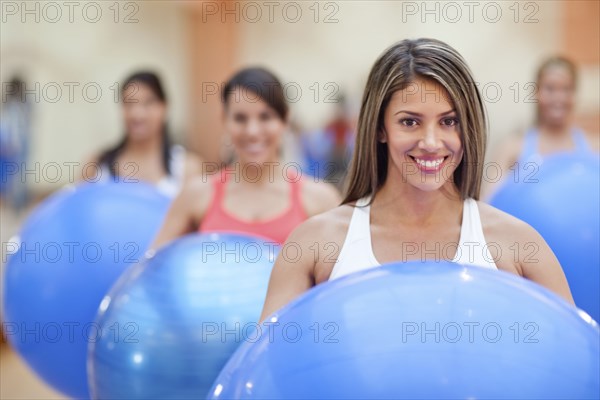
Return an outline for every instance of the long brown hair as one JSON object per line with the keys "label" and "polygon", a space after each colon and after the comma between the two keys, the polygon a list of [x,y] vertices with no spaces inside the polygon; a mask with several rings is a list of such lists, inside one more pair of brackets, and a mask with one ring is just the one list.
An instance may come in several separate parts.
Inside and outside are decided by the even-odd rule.
{"label": "long brown hair", "polygon": [[369,195],[373,197],[385,182],[387,175],[388,161],[387,144],[378,141],[378,133],[383,131],[383,116],[393,94],[398,90],[402,90],[419,78],[431,79],[436,81],[446,89],[453,103],[459,118],[461,140],[464,151],[463,158],[453,174],[454,181],[462,198],[479,198],[487,136],[487,124],[483,102],[469,68],[460,54],[450,46],[443,42],[435,39],[422,38],[413,40],[404,40],[395,44],[389,48],[377,59],[370,72],[364,93],[359,117],[354,156],[351,163],[343,204],[349,203]]}

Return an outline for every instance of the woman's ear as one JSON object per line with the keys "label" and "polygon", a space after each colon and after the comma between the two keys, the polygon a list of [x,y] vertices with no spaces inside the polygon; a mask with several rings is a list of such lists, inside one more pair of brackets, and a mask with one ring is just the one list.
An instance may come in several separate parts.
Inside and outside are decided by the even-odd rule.
{"label": "woman's ear", "polygon": [[387,143],[387,134],[385,131],[385,129],[382,129],[378,131],[377,136],[377,140],[381,143]]}

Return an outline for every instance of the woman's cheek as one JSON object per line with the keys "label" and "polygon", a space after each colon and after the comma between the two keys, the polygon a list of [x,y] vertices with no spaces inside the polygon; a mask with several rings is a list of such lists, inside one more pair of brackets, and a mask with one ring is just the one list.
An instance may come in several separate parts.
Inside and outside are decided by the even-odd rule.
{"label": "woman's cheek", "polygon": [[277,143],[279,143],[280,139],[283,134],[283,126],[280,122],[275,120],[276,121],[272,121],[267,124],[267,131],[271,140]]}
{"label": "woman's cheek", "polygon": [[226,124],[226,129],[231,136],[233,137],[231,138],[239,136],[241,131],[242,131],[242,124],[238,122],[232,121],[231,121]]}

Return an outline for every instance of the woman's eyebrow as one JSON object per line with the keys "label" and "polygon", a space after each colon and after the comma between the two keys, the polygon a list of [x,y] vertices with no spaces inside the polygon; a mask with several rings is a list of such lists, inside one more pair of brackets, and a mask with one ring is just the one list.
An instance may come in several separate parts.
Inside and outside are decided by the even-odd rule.
{"label": "woman's eyebrow", "polygon": [[[422,114],[417,112],[405,110],[399,110],[393,115],[401,114],[399,113],[404,113],[415,116],[419,116],[420,117],[424,115]],[[453,113],[457,112],[456,111],[455,109],[450,109],[452,110],[449,110],[439,114],[438,116],[444,116]]]}
{"label": "woman's eyebrow", "polygon": [[451,109],[451,110],[444,112],[440,114],[439,115],[439,116],[443,116],[453,113],[457,112],[456,111],[455,109]]}
{"label": "woman's eyebrow", "polygon": [[398,110],[394,115],[400,114],[401,113],[405,113],[411,115],[418,116],[422,116],[422,114],[417,112],[410,111],[404,110]]}

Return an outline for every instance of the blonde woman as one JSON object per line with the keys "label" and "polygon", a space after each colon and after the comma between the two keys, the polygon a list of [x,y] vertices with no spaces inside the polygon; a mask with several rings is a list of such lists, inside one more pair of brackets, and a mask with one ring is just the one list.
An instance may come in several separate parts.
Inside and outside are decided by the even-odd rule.
{"label": "blonde woman", "polygon": [[[559,262],[541,236],[527,224],[478,200],[481,182],[486,141],[486,119],[482,101],[469,68],[458,52],[443,42],[431,39],[403,40],[385,51],[372,67],[362,100],[355,151],[348,177],[349,185],[341,206],[309,219],[293,231],[277,260],[272,273],[261,320],[313,286],[351,273],[395,261],[426,260],[446,260],[509,272],[532,280],[548,288],[573,304],[572,296]],[[294,258],[285,250],[294,246]]]}

